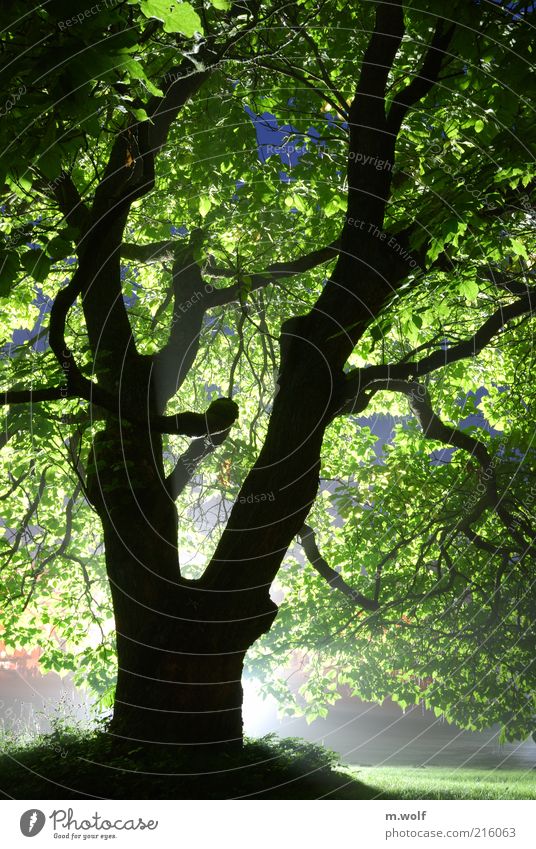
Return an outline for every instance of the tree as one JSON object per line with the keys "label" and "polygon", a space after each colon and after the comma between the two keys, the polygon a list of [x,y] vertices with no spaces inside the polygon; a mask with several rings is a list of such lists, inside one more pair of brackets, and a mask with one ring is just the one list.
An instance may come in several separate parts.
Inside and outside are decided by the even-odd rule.
{"label": "tree", "polygon": [[[7,341],[17,326],[30,332],[4,346],[4,454],[7,459],[4,625],[11,641],[42,641],[49,666],[88,668],[93,686],[103,685],[104,668],[112,655],[109,598],[112,602],[118,667],[111,732],[119,738],[174,744],[242,742],[241,679],[246,651],[257,645],[257,665],[272,670],[271,647],[328,645],[319,670],[334,695],[337,675],[365,696],[381,698],[390,689],[402,702],[420,697],[465,725],[500,719],[511,736],[534,728],[533,613],[532,389],[527,374],[534,299],[530,266],[533,168],[526,160],[534,135],[526,92],[531,73],[527,4],[455,4],[447,21],[437,0],[419,4],[259,3],[165,4],[155,0],[95,4],[55,2],[29,15],[18,1],[5,12],[3,90],[11,92],[4,108],[2,293]],[[381,462],[373,455],[369,418],[383,408],[404,419]],[[179,568],[179,546],[190,548],[208,529],[219,536],[204,564]],[[488,427],[463,426],[462,401],[484,387]],[[451,449],[451,463],[436,467],[427,456],[437,446]],[[288,592],[280,614],[269,592],[276,578]],[[311,571],[286,552],[296,539]],[[98,646],[84,642],[91,621],[102,633]],[[49,620],[61,644],[55,647],[39,630]],[[453,645],[463,660],[462,671],[451,681]],[[319,676],[311,675],[307,696],[320,699]],[[375,671],[355,668],[355,646]],[[214,489],[220,516],[194,515],[214,508]],[[104,592],[102,557],[111,596]]]}

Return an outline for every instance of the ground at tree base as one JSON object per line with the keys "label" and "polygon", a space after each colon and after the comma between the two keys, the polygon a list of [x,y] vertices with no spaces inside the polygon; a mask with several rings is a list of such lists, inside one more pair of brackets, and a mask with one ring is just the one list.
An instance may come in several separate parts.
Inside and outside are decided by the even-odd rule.
{"label": "ground at tree base", "polygon": [[0,799],[111,799],[352,799],[359,800],[388,799],[469,799],[536,798],[536,772],[467,770],[347,767],[340,764],[337,755],[323,748],[298,739],[280,739],[273,735],[257,740],[246,740],[243,750],[216,754],[148,753],[135,744],[121,749],[105,731],[91,734],[59,730],[22,745],[12,740],[3,744],[0,759]]}

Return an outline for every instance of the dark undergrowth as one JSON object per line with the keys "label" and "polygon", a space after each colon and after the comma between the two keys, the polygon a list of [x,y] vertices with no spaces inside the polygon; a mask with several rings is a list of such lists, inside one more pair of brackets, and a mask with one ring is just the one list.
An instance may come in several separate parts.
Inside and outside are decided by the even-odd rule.
{"label": "dark undergrowth", "polygon": [[22,744],[14,740],[3,742],[0,758],[0,798],[29,799],[230,799],[234,798],[299,799],[356,799],[389,798],[386,794],[337,770],[337,756],[324,748],[296,739],[279,739],[272,735],[258,740],[247,740],[241,750],[208,753],[204,750],[148,751],[134,744],[121,745],[104,731],[90,733],[57,727],[53,733]]}

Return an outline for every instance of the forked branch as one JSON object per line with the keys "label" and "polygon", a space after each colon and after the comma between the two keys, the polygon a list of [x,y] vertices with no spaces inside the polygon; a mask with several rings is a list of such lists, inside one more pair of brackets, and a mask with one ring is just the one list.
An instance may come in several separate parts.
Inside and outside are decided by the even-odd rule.
{"label": "forked branch", "polygon": [[332,589],[336,589],[348,597],[356,605],[365,610],[375,611],[379,609],[379,605],[378,601],[367,598],[347,584],[340,574],[333,569],[322,556],[318,548],[314,531],[309,525],[304,524],[298,535],[305,554],[309,562],[324,579],[325,579]]}

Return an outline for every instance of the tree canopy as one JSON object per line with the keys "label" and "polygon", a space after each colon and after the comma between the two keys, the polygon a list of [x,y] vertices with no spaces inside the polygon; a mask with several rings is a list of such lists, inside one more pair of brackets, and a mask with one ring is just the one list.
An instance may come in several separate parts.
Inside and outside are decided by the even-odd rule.
{"label": "tree canopy", "polygon": [[[127,492],[146,492],[152,455],[179,518],[163,531],[147,502],[138,508],[164,536],[176,534],[183,582],[210,592],[239,592],[233,561],[259,558],[252,572],[280,607],[273,623],[250,648],[245,667],[290,709],[321,716],[344,684],[366,700],[393,696],[402,706],[421,701],[464,728],[483,728],[499,721],[505,738],[519,739],[536,728],[534,563],[536,479],[533,411],[534,214],[533,13],[526,2],[437,2],[198,2],[58,0],[30,10],[20,1],[2,7],[2,71],[0,284],[2,341],[2,625],[8,646],[43,647],[42,668],[68,671],[102,695],[112,692],[116,661],[113,589],[127,586],[106,568],[102,526]],[[307,675],[298,706],[279,670],[298,656]],[[154,434],[138,451],[138,431]]]}

